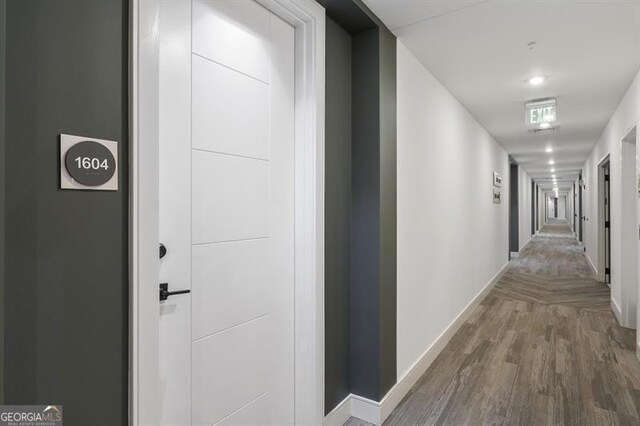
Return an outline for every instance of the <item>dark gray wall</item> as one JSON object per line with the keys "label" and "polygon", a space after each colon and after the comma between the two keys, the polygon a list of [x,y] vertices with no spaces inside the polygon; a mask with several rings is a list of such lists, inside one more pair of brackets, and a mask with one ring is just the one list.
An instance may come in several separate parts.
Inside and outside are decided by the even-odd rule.
{"label": "dark gray wall", "polygon": [[325,159],[325,306],[326,310],[325,321],[325,406],[328,412],[349,395],[350,301],[351,167],[351,35],[328,17],[326,23],[326,44],[331,47],[326,49],[326,76]]}
{"label": "dark gray wall", "polygon": [[[127,2],[123,0],[21,0],[7,2],[6,101],[6,184],[5,284],[6,298],[12,302],[5,306],[5,384],[6,402],[12,404],[64,404],[65,425],[123,425],[127,423],[128,296],[127,179],[128,150],[127,129]],[[69,133],[119,141],[120,190],[116,192],[63,191],[59,190],[59,133]]]}
{"label": "dark gray wall", "polygon": [[351,343],[351,387],[353,393],[379,402],[396,382],[396,292],[396,42],[395,38],[380,22],[377,27],[353,36],[353,85],[352,196]]}
{"label": "dark gray wall", "polygon": [[5,36],[6,22],[5,18],[6,4],[6,0],[0,0],[0,404],[4,404],[4,314],[5,310],[4,285],[4,259],[5,255],[4,250],[4,221],[5,165]]}
{"label": "dark gray wall", "polygon": [[[578,233],[578,238],[581,243],[583,240],[583,228],[584,224],[583,211],[583,199],[582,172],[580,172],[578,180],[579,183],[578,188],[578,216],[579,214],[578,221],[579,230]],[[586,252],[586,247],[584,249]]]}
{"label": "dark gray wall", "polygon": [[511,258],[511,252],[519,252],[519,211],[518,196],[519,192],[518,177],[518,165],[514,163],[510,163],[510,185],[509,208],[509,258]]}
{"label": "dark gray wall", "polygon": [[352,208],[351,329],[351,389],[354,394],[375,400],[379,399],[380,376],[380,278],[380,151],[379,30],[375,28],[353,36],[353,109],[352,158]]}
{"label": "dark gray wall", "polygon": [[326,7],[329,18],[327,26],[326,194],[325,321],[326,342],[325,367],[325,411],[329,412],[350,393],[359,395],[379,401],[396,382],[396,39],[360,0],[317,0]]}

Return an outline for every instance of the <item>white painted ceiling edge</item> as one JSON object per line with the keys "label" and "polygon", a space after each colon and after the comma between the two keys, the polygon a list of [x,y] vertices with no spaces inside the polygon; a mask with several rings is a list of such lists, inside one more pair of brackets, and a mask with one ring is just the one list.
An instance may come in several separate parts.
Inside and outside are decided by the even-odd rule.
{"label": "white painted ceiling edge", "polygon": [[[559,189],[569,189],[640,67],[640,0],[525,1],[451,0],[364,0],[367,5],[432,73],[470,112],[535,181],[550,182],[551,174],[557,174]],[[558,101],[558,114],[555,131],[531,133],[525,124],[524,105],[525,101],[554,96]],[[540,75],[547,80],[535,88],[527,83],[528,79]],[[545,152],[546,147],[553,147],[553,153]]]}

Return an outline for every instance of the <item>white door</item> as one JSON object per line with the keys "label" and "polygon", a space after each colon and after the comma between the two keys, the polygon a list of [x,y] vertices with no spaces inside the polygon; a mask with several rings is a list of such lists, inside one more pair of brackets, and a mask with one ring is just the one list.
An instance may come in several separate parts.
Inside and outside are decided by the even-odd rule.
{"label": "white door", "polygon": [[160,154],[160,240],[168,249],[160,264],[161,282],[168,283],[168,291],[191,290],[190,294],[173,295],[159,304],[161,425],[267,424],[293,424],[294,407],[294,309],[294,29],[253,0],[174,0],[161,2],[158,22],[160,70],[159,84]]}
{"label": "white door", "polygon": [[566,196],[562,196],[557,198],[557,218],[562,219],[566,219]]}

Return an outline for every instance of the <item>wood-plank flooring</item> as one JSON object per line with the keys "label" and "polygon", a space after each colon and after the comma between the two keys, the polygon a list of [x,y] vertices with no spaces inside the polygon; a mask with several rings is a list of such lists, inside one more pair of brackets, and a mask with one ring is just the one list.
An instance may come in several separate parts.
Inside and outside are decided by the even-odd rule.
{"label": "wood-plank flooring", "polygon": [[640,425],[640,365],[635,355],[635,331],[619,327],[610,310],[609,287],[595,280],[579,246],[566,223],[555,221],[547,224],[513,262],[500,281],[479,306],[384,424],[393,425]]}

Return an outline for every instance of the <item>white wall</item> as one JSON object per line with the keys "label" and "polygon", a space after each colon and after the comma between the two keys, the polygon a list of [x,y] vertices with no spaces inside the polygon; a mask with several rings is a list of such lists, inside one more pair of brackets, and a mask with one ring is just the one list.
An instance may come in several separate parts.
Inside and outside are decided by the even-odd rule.
{"label": "white wall", "polygon": [[520,165],[518,168],[518,178],[519,188],[518,192],[519,204],[519,249],[522,249],[528,243],[532,235],[531,226],[531,179]]}
{"label": "white wall", "polygon": [[637,234],[637,229],[622,229],[622,177],[621,146],[622,140],[638,121],[640,108],[640,74],[638,74],[629,88],[583,167],[583,178],[586,184],[586,189],[583,194],[583,213],[587,218],[583,235],[587,254],[593,266],[598,267],[598,253],[599,249],[598,232],[598,165],[605,156],[610,155],[611,215],[611,246],[612,267],[611,296],[615,304],[619,308],[631,302],[628,296],[623,298],[621,271],[622,233],[628,233]]}
{"label": "white wall", "polygon": [[[398,279],[397,368],[400,379],[506,263],[508,258],[508,217],[509,169],[507,154],[480,125],[409,51],[402,43],[398,42],[397,62],[398,102]],[[492,171],[503,175],[502,204],[493,204]]]}

